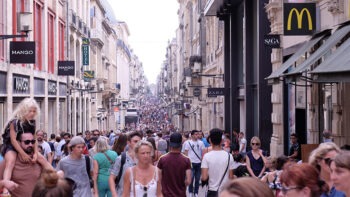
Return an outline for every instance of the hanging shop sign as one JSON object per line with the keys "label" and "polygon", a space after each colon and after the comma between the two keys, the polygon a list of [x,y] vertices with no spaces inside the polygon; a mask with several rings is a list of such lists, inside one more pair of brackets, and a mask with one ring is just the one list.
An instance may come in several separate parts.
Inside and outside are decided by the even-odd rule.
{"label": "hanging shop sign", "polygon": [[82,62],[84,66],[87,65],[89,65],[89,39],[87,38],[83,38],[82,41]]}
{"label": "hanging shop sign", "polygon": [[264,42],[265,46],[267,46],[273,48],[280,48],[280,35],[265,35],[264,38]]}
{"label": "hanging shop sign", "polygon": [[10,63],[15,63],[34,64],[35,62],[35,42],[16,42],[12,41],[11,43],[10,41]]}
{"label": "hanging shop sign", "polygon": [[201,89],[197,87],[193,89],[193,96],[198,97],[201,95]]}
{"label": "hanging shop sign", "polygon": [[61,76],[74,76],[75,74],[75,61],[58,61],[58,75]]}
{"label": "hanging shop sign", "polygon": [[207,96],[210,97],[224,96],[226,92],[225,88],[208,88]]}
{"label": "hanging shop sign", "polygon": [[310,35],[314,33],[316,29],[316,3],[284,3],[284,35]]}
{"label": "hanging shop sign", "polygon": [[87,82],[91,82],[91,80],[95,78],[94,75],[94,71],[84,71],[84,81]]}

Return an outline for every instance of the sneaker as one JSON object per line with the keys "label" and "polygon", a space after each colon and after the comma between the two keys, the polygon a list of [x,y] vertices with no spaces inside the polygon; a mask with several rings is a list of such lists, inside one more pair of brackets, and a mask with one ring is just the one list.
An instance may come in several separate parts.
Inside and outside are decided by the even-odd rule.
{"label": "sneaker", "polygon": [[189,193],[189,197],[193,197],[193,193]]}
{"label": "sneaker", "polygon": [[194,194],[194,197],[198,197],[198,194]]}

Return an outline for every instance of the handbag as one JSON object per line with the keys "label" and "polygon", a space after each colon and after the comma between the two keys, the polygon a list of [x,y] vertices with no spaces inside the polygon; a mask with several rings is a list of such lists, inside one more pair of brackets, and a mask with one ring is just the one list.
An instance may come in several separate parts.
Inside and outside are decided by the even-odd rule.
{"label": "handbag", "polygon": [[[229,166],[230,158],[230,153],[228,153],[228,163],[225,171],[221,179],[217,190],[215,191],[208,190],[207,193],[207,197],[216,197],[218,196],[218,192],[220,188],[222,182],[225,176]],[[209,181],[209,178],[208,179]],[[208,187],[209,189],[209,186]]]}

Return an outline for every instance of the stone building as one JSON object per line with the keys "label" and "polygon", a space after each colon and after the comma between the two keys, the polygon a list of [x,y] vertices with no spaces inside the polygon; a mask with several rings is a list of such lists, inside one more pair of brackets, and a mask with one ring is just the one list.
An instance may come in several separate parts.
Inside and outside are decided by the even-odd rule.
{"label": "stone building", "polygon": [[[273,89],[271,96],[271,100],[273,108],[271,116],[273,127],[273,132],[271,142],[271,153],[274,155],[286,154],[289,144],[289,135],[292,133],[297,133],[301,144],[317,144],[322,142],[322,131],[327,130],[332,131],[334,142],[341,146],[350,142],[349,133],[349,124],[347,120],[349,116],[349,107],[347,100],[349,92],[349,78],[348,74],[350,67],[347,61],[348,40],[350,28],[348,24],[349,18],[349,1],[344,0],[336,1],[314,1],[317,15],[311,20],[316,20],[316,26],[312,35],[306,36],[293,36],[283,35],[285,21],[283,21],[283,3],[293,3],[294,1],[283,1],[270,0],[265,8],[269,18],[271,30],[270,34],[281,34],[281,48],[272,50],[271,59],[273,71],[267,78]],[[298,1],[300,2],[309,3],[309,1]]]}

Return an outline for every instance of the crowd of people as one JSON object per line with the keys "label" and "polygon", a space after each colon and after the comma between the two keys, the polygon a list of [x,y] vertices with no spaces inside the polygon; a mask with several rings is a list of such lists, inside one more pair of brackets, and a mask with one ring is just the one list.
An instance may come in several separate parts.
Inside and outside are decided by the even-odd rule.
{"label": "crowd of people", "polygon": [[52,134],[49,139],[45,131],[36,129],[36,118],[40,113],[38,105],[34,99],[28,98],[21,102],[3,131],[3,144],[0,150],[4,160],[0,163],[0,187],[2,191],[0,196],[33,196],[38,197],[50,196],[99,197],[122,196],[149,197],[156,196],[195,197],[204,192],[206,197],[216,197],[239,196],[243,197],[264,196],[268,197],[276,196],[337,197],[350,196],[350,189],[347,182],[350,177],[350,151],[342,150],[334,143],[330,141],[323,142],[311,152],[307,162],[301,162],[301,153],[297,134],[290,134],[291,146],[288,156],[282,155],[276,158],[269,156],[267,152],[261,149],[261,140],[256,136],[252,137],[248,143],[243,132],[233,131],[233,136],[218,128],[214,128],[204,134],[202,131],[194,130],[187,132],[180,132],[171,125],[164,110],[158,107],[159,103],[154,97],[150,99],[148,105],[141,110],[140,123],[123,131],[116,131],[106,132],[98,130],[86,131],[75,136],[67,132],[62,132],[56,135]]}

